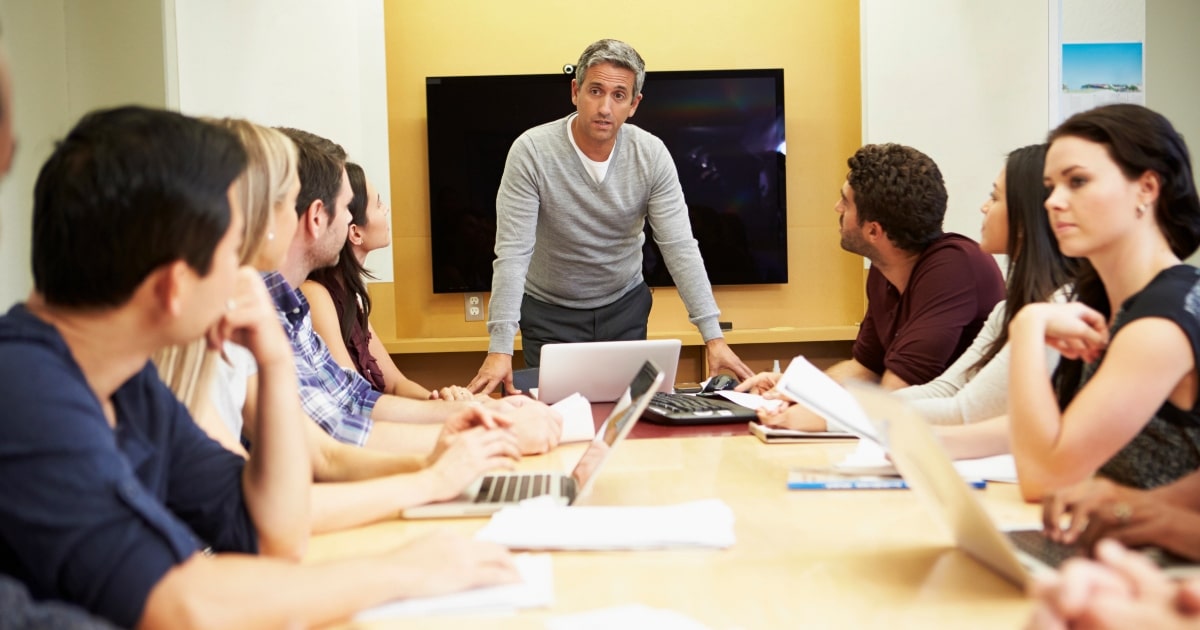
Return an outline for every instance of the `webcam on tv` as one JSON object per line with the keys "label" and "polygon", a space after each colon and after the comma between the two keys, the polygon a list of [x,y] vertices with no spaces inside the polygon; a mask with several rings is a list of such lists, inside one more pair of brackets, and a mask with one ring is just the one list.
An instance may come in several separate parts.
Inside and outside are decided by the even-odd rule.
{"label": "webcam on tv", "polygon": [[567,75],[571,75],[575,73],[576,68],[574,64],[566,63],[562,68],[563,74]]}

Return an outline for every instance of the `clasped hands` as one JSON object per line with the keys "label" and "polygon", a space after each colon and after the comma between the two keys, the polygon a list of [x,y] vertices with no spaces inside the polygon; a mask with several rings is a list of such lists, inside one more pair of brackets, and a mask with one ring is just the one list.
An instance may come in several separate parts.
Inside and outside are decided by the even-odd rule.
{"label": "clasped hands", "polygon": [[1110,333],[1105,315],[1079,302],[1063,303],[1036,303],[1027,305],[1019,311],[1010,324],[1010,334],[1015,337],[1019,333],[1037,335],[1067,359],[1081,359],[1089,363],[1096,361],[1109,343]]}

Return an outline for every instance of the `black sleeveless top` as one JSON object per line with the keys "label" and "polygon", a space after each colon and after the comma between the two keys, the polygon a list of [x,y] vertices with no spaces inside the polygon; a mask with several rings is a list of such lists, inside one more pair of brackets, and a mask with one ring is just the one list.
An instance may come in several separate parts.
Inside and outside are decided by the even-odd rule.
{"label": "black sleeveless top", "polygon": [[[1181,410],[1169,402],[1164,403],[1135,437],[1099,469],[1099,474],[1121,484],[1142,488],[1150,488],[1170,483],[1200,468],[1200,398],[1190,410]],[[1141,318],[1154,317],[1168,319],[1180,327],[1188,337],[1196,365],[1200,368],[1200,270],[1190,265],[1181,264],[1162,271],[1142,290],[1124,302],[1114,318],[1112,332],[1114,339],[1124,325]],[[1104,359],[1103,355],[1096,363],[1083,365],[1080,389],[1089,380]]]}

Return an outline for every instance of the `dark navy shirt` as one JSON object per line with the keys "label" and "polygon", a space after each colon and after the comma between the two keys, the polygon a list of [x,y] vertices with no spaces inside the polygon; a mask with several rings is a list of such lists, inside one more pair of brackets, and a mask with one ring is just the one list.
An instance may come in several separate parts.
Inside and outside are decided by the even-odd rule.
{"label": "dark navy shirt", "polygon": [[241,482],[244,460],[208,438],[158,377],[150,362],[116,391],[112,398],[117,418],[115,430],[108,425],[101,406],[58,331],[17,305],[0,319],[0,571],[23,581],[34,598],[69,601],[127,628],[138,624],[149,592],[169,570],[208,545],[218,551],[257,552],[257,534],[244,503]]}

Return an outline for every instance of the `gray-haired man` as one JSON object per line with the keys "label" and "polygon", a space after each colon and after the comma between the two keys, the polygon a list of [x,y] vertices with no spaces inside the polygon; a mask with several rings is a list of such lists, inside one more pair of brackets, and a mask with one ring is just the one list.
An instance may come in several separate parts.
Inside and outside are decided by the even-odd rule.
{"label": "gray-haired man", "polygon": [[718,326],[719,312],[695,241],[675,166],[663,142],[625,120],[634,115],[642,98],[645,62],[630,45],[608,38],[589,45],[580,58],[570,92],[576,113],[526,131],[511,147],[497,196],[496,256],[489,313],[490,352],[469,387],[473,392],[490,392],[502,382],[512,391],[512,356],[517,329],[521,330],[526,364],[536,368],[544,343],[644,339],[652,299],[642,276],[643,225],[647,219],[690,316],[705,341],[710,374],[726,368],[743,379],[754,375],[727,345]]}

